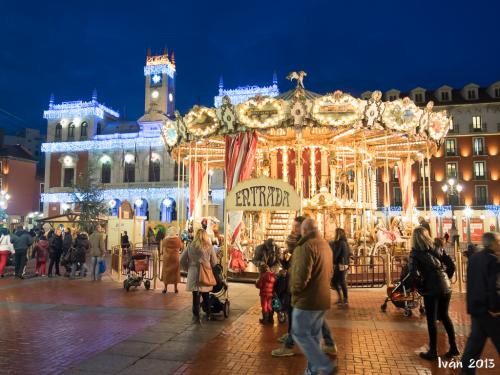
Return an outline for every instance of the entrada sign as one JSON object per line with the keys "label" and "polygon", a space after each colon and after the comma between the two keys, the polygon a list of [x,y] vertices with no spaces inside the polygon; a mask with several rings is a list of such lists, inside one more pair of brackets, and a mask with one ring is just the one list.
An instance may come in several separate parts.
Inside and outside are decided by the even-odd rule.
{"label": "entrada sign", "polygon": [[236,185],[228,195],[226,199],[227,210],[247,211],[276,210],[285,210],[296,211],[300,210],[300,198],[291,185],[281,180],[265,177],[261,177],[256,179],[246,180]]}

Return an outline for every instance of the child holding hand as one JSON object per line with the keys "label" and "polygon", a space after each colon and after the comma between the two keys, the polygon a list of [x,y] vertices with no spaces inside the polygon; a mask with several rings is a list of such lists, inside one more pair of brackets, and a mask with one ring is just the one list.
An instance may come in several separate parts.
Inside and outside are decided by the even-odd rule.
{"label": "child holding hand", "polygon": [[260,291],[260,295],[262,311],[262,319],[258,320],[262,324],[273,324],[273,315],[272,304],[273,292],[275,281],[275,275],[270,271],[269,267],[265,264],[260,264],[259,269],[260,275],[258,280],[256,282],[256,286]]}

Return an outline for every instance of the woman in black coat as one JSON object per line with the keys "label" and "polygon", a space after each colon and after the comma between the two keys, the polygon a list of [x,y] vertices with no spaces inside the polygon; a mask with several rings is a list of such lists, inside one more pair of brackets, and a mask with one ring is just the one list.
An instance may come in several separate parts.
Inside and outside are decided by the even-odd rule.
{"label": "woman in black coat", "polygon": [[[347,240],[345,232],[343,228],[337,228],[334,241],[330,241],[330,246],[333,252],[334,272],[332,284],[337,293],[339,298],[337,304],[340,305],[348,305],[348,297],[346,277],[349,264],[350,249]],[[342,299],[341,291],[342,291],[343,297]]]}
{"label": "woman in black coat", "polygon": [[410,255],[409,266],[410,278],[415,281],[417,287],[420,294],[423,295],[426,314],[429,338],[430,343],[428,351],[419,354],[421,358],[428,360],[433,360],[437,359],[437,319],[441,320],[447,333],[450,349],[444,356],[449,359],[460,354],[456,344],[455,332],[453,324],[449,316],[448,312],[451,295],[451,290],[450,279],[455,271],[453,262],[445,252],[440,249],[434,249],[432,239],[426,229],[420,226],[414,229],[412,237],[412,250]]}

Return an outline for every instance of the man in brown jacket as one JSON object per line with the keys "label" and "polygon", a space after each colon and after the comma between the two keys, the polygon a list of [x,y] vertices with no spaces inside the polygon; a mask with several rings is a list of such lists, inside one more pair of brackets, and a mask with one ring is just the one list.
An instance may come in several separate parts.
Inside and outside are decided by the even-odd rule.
{"label": "man in brown jacket", "polygon": [[101,275],[99,271],[99,262],[104,259],[105,251],[105,243],[103,229],[101,225],[97,225],[96,230],[90,235],[89,239],[90,245],[91,267],[91,272],[93,281],[101,279]]}
{"label": "man in brown jacket", "polygon": [[326,310],[330,309],[330,282],[333,272],[333,264],[332,253],[328,244],[321,236],[318,230],[316,222],[308,217],[302,224],[301,228],[302,236],[294,253],[292,260],[290,279],[290,286],[293,310],[292,319],[292,337],[309,361],[305,374],[316,374],[329,375],[337,372],[336,360],[332,363],[320,348],[321,329],[323,325]]}

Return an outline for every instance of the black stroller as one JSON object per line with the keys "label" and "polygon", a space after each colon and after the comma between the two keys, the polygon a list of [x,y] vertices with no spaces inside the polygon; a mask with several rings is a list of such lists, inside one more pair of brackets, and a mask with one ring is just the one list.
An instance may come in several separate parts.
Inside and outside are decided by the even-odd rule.
{"label": "black stroller", "polygon": [[[228,318],[230,310],[230,305],[227,282],[223,272],[223,268],[219,263],[213,267],[213,271],[217,284],[213,288],[209,295],[210,311],[210,315],[223,313],[224,318]],[[203,310],[206,314],[207,312],[203,306]]]}
{"label": "black stroller", "polygon": [[412,314],[412,310],[418,307],[421,315],[425,314],[425,310],[422,303],[422,297],[415,288],[408,285],[410,274],[404,275],[400,282],[387,287],[387,297],[381,307],[381,312],[386,312],[388,301],[391,301],[396,308],[404,309],[404,316],[409,318]]}

